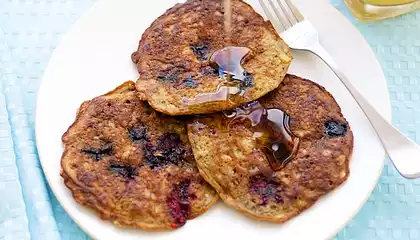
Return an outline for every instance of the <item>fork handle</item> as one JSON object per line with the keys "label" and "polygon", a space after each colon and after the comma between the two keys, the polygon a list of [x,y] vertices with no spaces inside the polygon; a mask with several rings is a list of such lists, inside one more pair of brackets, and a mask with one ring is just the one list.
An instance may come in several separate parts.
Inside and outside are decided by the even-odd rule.
{"label": "fork handle", "polygon": [[308,50],[322,59],[331,69],[344,85],[351,94],[367,117],[375,130],[384,148],[394,165],[401,175],[407,178],[416,178],[420,177],[420,160],[418,159],[420,156],[420,146],[404,135],[380,114],[375,109],[355,87],[350,82],[344,73],[340,70],[335,62],[328,52],[319,44],[315,44],[306,48]]}

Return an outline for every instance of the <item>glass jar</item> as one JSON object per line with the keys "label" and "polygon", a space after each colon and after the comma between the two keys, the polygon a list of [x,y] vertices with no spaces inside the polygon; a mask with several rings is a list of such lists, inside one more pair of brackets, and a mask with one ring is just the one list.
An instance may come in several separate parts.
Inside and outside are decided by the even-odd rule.
{"label": "glass jar", "polygon": [[358,20],[363,21],[374,21],[397,16],[420,8],[420,0],[345,0],[346,5],[347,5],[352,13]]}

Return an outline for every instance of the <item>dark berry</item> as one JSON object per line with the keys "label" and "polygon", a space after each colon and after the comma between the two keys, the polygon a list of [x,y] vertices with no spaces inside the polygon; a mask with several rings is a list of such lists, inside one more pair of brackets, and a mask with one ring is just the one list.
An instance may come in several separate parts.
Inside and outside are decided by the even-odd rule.
{"label": "dark berry", "polygon": [[85,148],[81,150],[81,152],[92,156],[94,159],[98,161],[101,160],[104,156],[108,156],[112,155],[113,151],[113,148],[111,143],[106,143],[100,148]]}
{"label": "dark berry", "polygon": [[138,125],[130,129],[129,130],[129,137],[134,141],[144,140],[148,140],[147,134],[147,130],[145,126],[141,125]]}
{"label": "dark berry", "polygon": [[109,168],[110,170],[111,171],[125,178],[132,179],[134,179],[138,174],[138,172],[137,167],[129,165],[117,164],[111,164]]}
{"label": "dark berry", "polygon": [[278,204],[283,204],[284,202],[282,194],[282,190],[281,185],[273,180],[268,179],[262,175],[258,175],[251,178],[250,183],[249,189],[251,193],[258,195],[261,200],[260,206],[261,205],[265,205],[270,201],[272,201]]}
{"label": "dark berry", "polygon": [[192,76],[193,75],[189,75],[188,77],[183,80],[183,84],[188,87],[193,88],[197,87],[198,85],[199,84],[195,81],[194,80]]}
{"label": "dark berry", "polygon": [[171,225],[175,228],[184,225],[191,212],[190,204],[189,187],[192,181],[188,180],[183,180],[178,184],[174,186],[167,199],[167,205],[169,209],[171,215],[176,225]]}
{"label": "dark berry", "polygon": [[210,49],[208,43],[204,42],[200,42],[192,45],[190,47],[194,54],[197,55],[197,60],[202,61],[206,61],[208,58],[209,52],[210,54]]}
{"label": "dark berry", "polygon": [[149,142],[148,142],[144,144],[143,143],[143,148],[144,154],[146,161],[147,164],[153,169],[161,166],[164,165],[164,159],[160,157],[155,153],[157,152],[153,144]]}
{"label": "dark berry", "polygon": [[152,169],[164,166],[171,164],[180,166],[186,159],[187,151],[185,145],[180,138],[179,134],[173,133],[166,133],[158,137],[157,141],[156,146],[149,142],[143,143],[143,150],[146,158],[146,162]]}
{"label": "dark berry", "polygon": [[179,78],[179,74],[184,70],[176,66],[162,70],[158,73],[157,79],[164,82],[172,82],[170,83],[178,82]]}
{"label": "dark berry", "polygon": [[208,66],[200,68],[200,72],[201,74],[206,76],[209,75],[214,75],[218,74],[218,70],[210,66]]}
{"label": "dark berry", "polygon": [[249,73],[245,71],[246,72],[243,72],[244,77],[243,80],[240,81],[240,88],[241,90],[245,90],[254,86],[254,76]]}
{"label": "dark berry", "polygon": [[189,196],[189,192],[188,189],[191,182],[190,180],[183,180],[178,186],[179,194],[178,194],[181,200],[184,201],[188,201]]}
{"label": "dark berry", "polygon": [[159,80],[166,82],[177,82],[178,80],[178,75],[173,74],[169,74],[165,75],[161,74],[163,75],[158,75],[157,79],[158,77],[158,81]]}
{"label": "dark berry", "polygon": [[336,137],[345,136],[347,132],[347,124],[345,123],[338,123],[337,121],[331,120],[332,121],[328,121],[324,124],[325,126],[325,134],[331,137]]}
{"label": "dark berry", "polygon": [[175,133],[165,133],[158,138],[157,143],[157,150],[161,152],[165,159],[170,163],[177,165],[181,163],[184,159],[184,153],[186,152],[186,148],[179,135]]}

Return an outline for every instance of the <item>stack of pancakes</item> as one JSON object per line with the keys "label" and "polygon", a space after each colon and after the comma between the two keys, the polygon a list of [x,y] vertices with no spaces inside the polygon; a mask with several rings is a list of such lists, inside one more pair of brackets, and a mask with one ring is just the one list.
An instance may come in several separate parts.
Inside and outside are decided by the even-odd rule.
{"label": "stack of pancakes", "polygon": [[[83,103],[78,111],[76,119],[62,138],[65,149],[62,158],[62,176],[67,187],[71,190],[76,201],[98,212],[102,219],[111,220],[114,224],[152,230],[174,229],[184,225],[186,221],[202,214],[214,204],[219,197],[228,205],[256,219],[277,222],[284,222],[311,206],[321,197],[344,182],[349,174],[349,162],[353,146],[353,135],[334,98],[322,87],[312,82],[286,73],[293,58],[288,47],[269,24],[247,4],[240,0],[232,0],[232,32],[225,33],[223,0],[190,0],[183,4],[177,4],[153,22],[143,35],[138,48],[131,56],[138,69],[139,77],[136,83],[128,81],[110,92]],[[245,120],[230,126],[229,120],[223,112],[257,100],[265,109],[280,109],[290,116],[290,130],[300,141],[294,158],[281,169],[272,170],[266,155],[256,140],[251,124]],[[220,84],[220,76],[210,60],[213,53],[231,45],[249,48],[250,53],[241,65],[251,77],[241,94],[230,94],[227,99],[188,105],[183,99],[192,99],[202,94],[216,92]],[[271,169],[269,175],[265,169]]]}

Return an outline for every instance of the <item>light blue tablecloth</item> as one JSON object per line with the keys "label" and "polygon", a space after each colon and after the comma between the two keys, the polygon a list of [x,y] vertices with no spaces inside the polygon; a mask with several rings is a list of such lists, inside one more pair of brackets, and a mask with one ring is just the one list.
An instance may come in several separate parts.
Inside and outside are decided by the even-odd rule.
{"label": "light blue tablecloth", "polygon": [[[79,229],[63,210],[47,186],[38,159],[34,138],[34,117],[36,95],[44,69],[52,52],[60,38],[77,18],[93,4],[95,0],[0,0],[0,240],[31,239],[88,239],[87,235]],[[394,124],[414,140],[419,141],[420,128],[420,11],[378,23],[364,24],[356,22],[351,16],[341,0],[331,0],[332,4],[351,20],[362,33],[375,51],[387,77],[392,103]],[[337,235],[335,239],[420,239],[420,180],[405,180],[398,175],[388,161],[379,182],[370,198],[356,217]]]}

